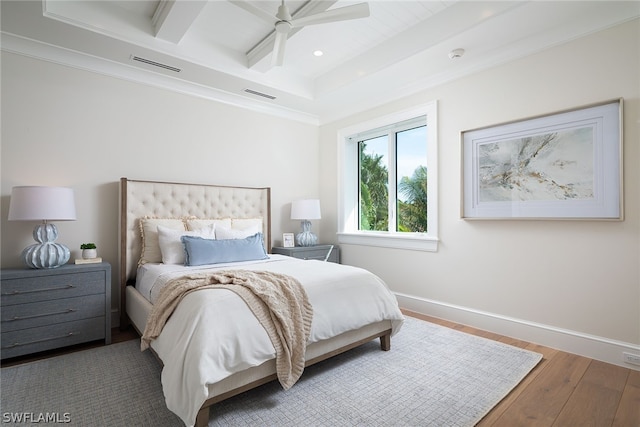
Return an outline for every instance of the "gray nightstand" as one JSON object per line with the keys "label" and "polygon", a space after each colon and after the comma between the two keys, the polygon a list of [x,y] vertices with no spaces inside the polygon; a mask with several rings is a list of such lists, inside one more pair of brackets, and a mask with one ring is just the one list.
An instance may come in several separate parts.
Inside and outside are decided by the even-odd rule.
{"label": "gray nightstand", "polygon": [[[339,247],[337,245],[333,245],[333,249],[331,249],[331,245],[315,245],[317,246],[303,247],[272,247],[272,253],[285,255],[301,259],[311,259],[324,260],[327,255],[329,255],[328,262],[340,263]],[[332,253],[329,253],[330,249]]]}
{"label": "gray nightstand", "polygon": [[53,269],[5,269],[1,271],[0,282],[1,306],[1,344],[0,357],[3,359],[101,339],[108,345],[111,341],[111,266],[107,263],[77,265],[69,264]]}

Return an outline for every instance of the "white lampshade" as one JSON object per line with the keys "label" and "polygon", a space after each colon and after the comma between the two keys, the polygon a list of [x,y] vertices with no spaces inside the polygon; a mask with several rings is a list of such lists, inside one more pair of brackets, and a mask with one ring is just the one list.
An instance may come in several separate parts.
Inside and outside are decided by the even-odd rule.
{"label": "white lampshade", "polygon": [[302,200],[293,201],[291,207],[291,219],[304,220],[321,219],[320,201],[316,199],[306,199]]}
{"label": "white lampshade", "polygon": [[76,214],[73,189],[62,187],[30,186],[13,187],[10,202],[8,220],[29,221],[40,221],[44,220],[51,221],[76,220]]}
{"label": "white lampshade", "polygon": [[29,246],[22,251],[22,258],[26,265],[32,268],[55,268],[65,264],[70,259],[70,250],[65,246],[55,242],[58,236],[57,226],[46,221],[61,221],[76,220],[76,215],[73,189],[62,187],[28,186],[21,186],[12,188],[9,211],[8,220],[13,221],[42,221],[34,227],[33,236],[37,243]]}

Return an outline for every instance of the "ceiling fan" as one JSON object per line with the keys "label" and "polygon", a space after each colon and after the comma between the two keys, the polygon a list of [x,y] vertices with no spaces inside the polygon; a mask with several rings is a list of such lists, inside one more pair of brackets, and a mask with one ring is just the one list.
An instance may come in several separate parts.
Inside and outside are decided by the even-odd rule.
{"label": "ceiling fan", "polygon": [[295,28],[300,28],[305,26],[368,17],[370,13],[368,3],[362,3],[333,9],[294,19],[284,1],[282,0],[275,17],[245,0],[231,0],[232,3],[261,19],[275,26],[275,39],[272,57],[272,65],[281,66],[283,63],[286,44],[289,33]]}

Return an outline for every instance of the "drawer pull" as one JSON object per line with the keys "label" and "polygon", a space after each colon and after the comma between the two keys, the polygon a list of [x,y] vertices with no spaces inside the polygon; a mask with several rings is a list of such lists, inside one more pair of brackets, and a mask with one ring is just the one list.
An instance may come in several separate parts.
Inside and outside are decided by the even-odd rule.
{"label": "drawer pull", "polygon": [[74,332],[69,332],[69,333],[61,336],[45,338],[43,339],[30,341],[22,343],[20,342],[13,343],[7,346],[1,348],[5,349],[12,348],[13,348],[26,345],[34,344],[47,341],[53,340],[70,337],[78,334]]}
{"label": "drawer pull", "polygon": [[14,316],[13,318],[9,319],[11,321],[22,320],[34,318],[43,317],[61,314],[65,314],[72,313],[78,311],[75,309],[66,309],[66,310],[55,312],[45,313],[27,316]]}
{"label": "drawer pull", "polygon": [[2,293],[2,295],[15,295],[31,293],[43,292],[48,291],[63,290],[68,289],[75,288],[75,286],[70,284],[65,286],[59,287],[46,288],[34,290],[15,290],[11,292],[6,293]]}

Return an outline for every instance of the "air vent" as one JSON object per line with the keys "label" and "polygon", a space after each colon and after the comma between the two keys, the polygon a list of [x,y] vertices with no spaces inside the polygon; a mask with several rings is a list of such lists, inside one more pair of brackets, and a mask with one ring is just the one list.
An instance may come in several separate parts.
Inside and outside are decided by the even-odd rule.
{"label": "air vent", "polygon": [[165,64],[164,64],[137,56],[131,56],[132,60],[140,62],[168,70],[173,71],[177,73],[181,72],[181,69]]}
{"label": "air vent", "polygon": [[250,89],[246,88],[248,89],[244,89],[245,92],[248,93],[259,96],[269,99],[273,100],[277,98],[274,96],[263,93]]}

